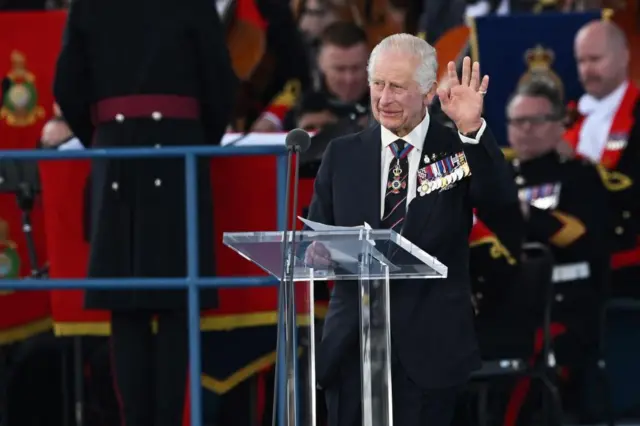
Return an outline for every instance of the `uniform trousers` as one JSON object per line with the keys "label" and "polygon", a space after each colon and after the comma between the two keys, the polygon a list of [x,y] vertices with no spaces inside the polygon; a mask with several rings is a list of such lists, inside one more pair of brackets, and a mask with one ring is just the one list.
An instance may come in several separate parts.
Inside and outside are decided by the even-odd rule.
{"label": "uniform trousers", "polygon": [[114,387],[120,408],[120,415],[123,426],[181,426],[183,421],[188,362],[188,330],[185,310],[157,312],[158,329],[155,335],[150,325],[155,313],[150,311],[112,311],[111,358]]}

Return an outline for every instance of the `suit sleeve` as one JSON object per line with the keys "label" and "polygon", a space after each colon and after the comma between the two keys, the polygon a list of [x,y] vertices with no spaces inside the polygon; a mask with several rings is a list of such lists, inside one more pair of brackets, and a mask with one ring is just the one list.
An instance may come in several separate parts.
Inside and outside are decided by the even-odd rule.
{"label": "suit sleeve", "polygon": [[209,143],[218,145],[231,117],[238,85],[238,80],[232,67],[231,59],[226,44],[222,25],[217,11],[213,2],[202,0],[200,9],[197,41],[202,85],[202,91],[200,97],[200,101],[203,112],[203,122]]}
{"label": "suit sleeve", "polygon": [[335,149],[334,140],[328,146],[323,156],[321,164],[314,183],[314,191],[309,209],[308,219],[328,225],[334,225],[335,223],[333,204],[333,157],[333,153]]}
{"label": "suit sleeve", "polygon": [[82,9],[85,5],[86,0],[77,0],[72,3],[69,9],[66,26],[63,36],[62,47],[56,66],[53,91],[56,100],[68,125],[84,146],[89,146],[93,137],[94,127],[91,117],[91,100],[88,95],[91,91],[89,85],[90,77],[88,53],[85,43],[85,36],[79,24],[82,20]]}
{"label": "suit sleeve", "polygon": [[504,156],[488,126],[485,121],[479,133],[477,142],[461,136],[464,152],[471,170],[471,195],[475,206],[504,206],[517,203],[517,189]]}
{"label": "suit sleeve", "polygon": [[615,170],[607,170],[604,166],[599,166],[598,170],[605,186],[609,192],[612,204],[620,209],[629,210],[640,210],[640,106],[640,100],[636,105],[634,113],[634,124],[628,138],[628,144]]}
{"label": "suit sleeve", "polygon": [[[610,230],[610,218],[607,192],[593,167],[585,166],[580,186],[574,185],[562,189],[560,205],[554,209],[544,210],[531,206],[530,214],[527,223],[527,233],[529,239],[554,246],[561,249],[573,258],[591,258],[594,250],[608,249],[607,236]],[[581,172],[577,169],[574,173]]]}

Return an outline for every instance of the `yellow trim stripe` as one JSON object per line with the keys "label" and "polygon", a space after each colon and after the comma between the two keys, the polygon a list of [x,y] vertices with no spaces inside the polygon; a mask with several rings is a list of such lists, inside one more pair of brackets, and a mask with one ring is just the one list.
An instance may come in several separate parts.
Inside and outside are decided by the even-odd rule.
{"label": "yellow trim stripe", "polygon": [[8,344],[27,339],[35,335],[51,330],[53,322],[49,316],[48,317],[24,324],[0,331],[0,344]]}
{"label": "yellow trim stripe", "polygon": [[[273,325],[277,325],[277,311],[265,312],[211,317],[201,318],[201,331],[230,331],[234,329]],[[54,331],[57,336],[90,335],[94,336],[107,335],[111,333],[110,325],[108,321],[98,321],[92,322],[88,321],[86,322],[55,322],[53,326]],[[308,326],[309,322],[308,315],[298,314],[297,321],[299,326]],[[322,318],[326,312],[326,308],[322,306],[317,308],[316,316]],[[152,327],[157,328],[155,321],[152,321]]]}
{"label": "yellow trim stripe", "polygon": [[569,246],[586,233],[586,227],[579,219],[574,216],[559,211],[555,211],[550,213],[563,224],[562,228],[550,237],[550,241],[553,245],[564,248]]}
{"label": "yellow trim stripe", "polygon": [[624,174],[617,171],[610,171],[601,165],[597,165],[596,168],[604,185],[607,190],[611,192],[615,192],[622,191],[627,189],[633,185],[633,180],[628,176]]}
{"label": "yellow trim stripe", "polygon": [[516,259],[512,256],[508,249],[503,245],[497,237],[493,236],[487,236],[476,240],[470,243],[470,248],[472,248],[487,244],[491,244],[490,251],[490,256],[495,259],[502,257],[504,257],[508,264],[513,265],[517,263]]}
{"label": "yellow trim stripe", "polygon": [[513,148],[509,147],[503,147],[501,149],[506,161],[510,162],[514,160],[516,158],[516,154]]}
{"label": "yellow trim stripe", "polygon": [[[276,361],[277,355],[276,350],[251,362],[244,367],[238,370],[224,380],[218,380],[209,375],[203,374],[201,377],[202,386],[206,389],[217,394],[221,395],[226,393],[244,381],[250,378],[259,372],[264,370],[274,365]],[[302,355],[302,350],[301,347],[298,351],[298,356]]]}
{"label": "yellow trim stripe", "polygon": [[[250,362],[223,380],[220,380],[206,374],[201,375],[202,384],[205,389],[220,394],[224,394],[257,373],[273,365],[276,360],[276,351],[270,353]],[[277,325],[277,312],[268,312],[244,314],[202,318],[201,323],[202,331],[227,331],[240,328]],[[110,323],[105,321],[101,322],[94,322],[54,323],[53,328],[56,336],[108,336],[111,332]],[[326,303],[317,303],[315,308],[316,318],[325,318],[327,310]],[[298,315],[297,320],[299,326],[309,326],[308,315]],[[153,320],[152,325],[153,331],[157,332],[157,322]],[[49,320],[49,328],[51,328],[51,320]],[[0,342],[3,335],[0,334]]]}

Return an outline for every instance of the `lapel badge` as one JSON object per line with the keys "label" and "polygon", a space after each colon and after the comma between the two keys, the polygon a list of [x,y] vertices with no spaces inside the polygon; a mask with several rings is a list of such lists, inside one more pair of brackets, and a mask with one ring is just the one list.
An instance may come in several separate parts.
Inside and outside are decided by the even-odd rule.
{"label": "lapel badge", "polygon": [[429,157],[428,153],[427,155],[424,156],[424,160],[425,164],[430,164],[431,160]]}
{"label": "lapel badge", "polygon": [[437,157],[435,153],[431,155],[433,156],[431,157],[432,161],[436,161],[435,160]]}

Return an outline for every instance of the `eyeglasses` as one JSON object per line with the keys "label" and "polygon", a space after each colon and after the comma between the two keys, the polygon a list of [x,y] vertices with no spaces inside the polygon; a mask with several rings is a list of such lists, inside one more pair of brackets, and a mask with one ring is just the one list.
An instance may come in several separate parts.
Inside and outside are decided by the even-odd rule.
{"label": "eyeglasses", "polygon": [[522,117],[508,118],[508,124],[518,127],[528,124],[533,125],[531,126],[540,125],[549,122],[557,122],[562,120],[558,116],[551,114],[546,114],[544,115],[524,116]]}

